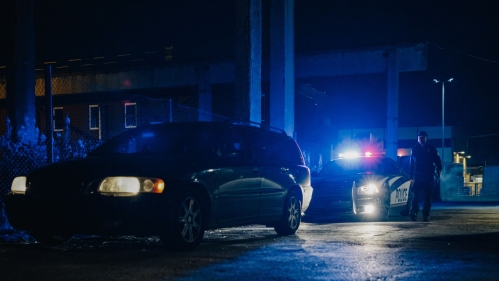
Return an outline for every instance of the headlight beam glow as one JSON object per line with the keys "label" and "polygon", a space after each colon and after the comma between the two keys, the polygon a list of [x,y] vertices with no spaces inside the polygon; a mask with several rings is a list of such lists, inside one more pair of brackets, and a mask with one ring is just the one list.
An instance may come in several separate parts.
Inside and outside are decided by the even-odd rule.
{"label": "headlight beam glow", "polygon": [[374,194],[379,193],[379,189],[376,184],[372,184],[372,183],[360,187],[360,189],[361,193],[368,194]]}
{"label": "headlight beam glow", "polygon": [[365,208],[365,212],[368,213],[373,213],[375,208],[374,207],[373,205],[366,205]]}

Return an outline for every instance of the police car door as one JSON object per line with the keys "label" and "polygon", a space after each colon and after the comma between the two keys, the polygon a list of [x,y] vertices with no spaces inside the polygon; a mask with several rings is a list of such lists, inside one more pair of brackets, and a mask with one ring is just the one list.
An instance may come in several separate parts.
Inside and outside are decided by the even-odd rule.
{"label": "police car door", "polygon": [[385,170],[385,174],[387,177],[386,182],[389,187],[390,191],[390,206],[395,207],[405,206],[407,202],[410,182],[406,175],[402,173],[401,169],[396,162],[389,158],[385,158],[383,164]]}

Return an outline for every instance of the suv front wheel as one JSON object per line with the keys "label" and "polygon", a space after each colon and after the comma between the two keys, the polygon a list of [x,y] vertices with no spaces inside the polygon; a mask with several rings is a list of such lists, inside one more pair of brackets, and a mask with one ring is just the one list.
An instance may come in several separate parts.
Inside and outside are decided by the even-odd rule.
{"label": "suv front wheel", "polygon": [[281,219],[274,228],[276,232],[280,235],[288,235],[295,234],[299,227],[301,220],[301,202],[298,195],[296,191],[290,191],[285,202],[284,208],[283,215]]}
{"label": "suv front wheel", "polygon": [[206,204],[201,195],[195,190],[190,188],[180,192],[176,196],[169,213],[167,215],[168,217],[160,238],[162,242],[168,249],[175,250],[190,250],[196,248],[200,243],[203,238],[206,226],[205,222],[207,214]]}

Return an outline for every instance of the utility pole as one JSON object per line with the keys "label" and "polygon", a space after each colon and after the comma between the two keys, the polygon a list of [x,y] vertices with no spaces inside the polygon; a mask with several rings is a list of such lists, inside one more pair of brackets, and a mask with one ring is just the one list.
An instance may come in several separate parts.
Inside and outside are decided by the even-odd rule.
{"label": "utility pole", "polygon": [[432,80],[436,83],[442,83],[442,111],[441,109],[442,117],[442,145],[441,149],[442,153],[441,157],[442,159],[442,164],[444,161],[444,148],[445,130],[444,116],[445,104],[445,82],[452,82],[453,80],[453,78],[451,78],[446,81],[440,81],[436,79],[434,79]]}

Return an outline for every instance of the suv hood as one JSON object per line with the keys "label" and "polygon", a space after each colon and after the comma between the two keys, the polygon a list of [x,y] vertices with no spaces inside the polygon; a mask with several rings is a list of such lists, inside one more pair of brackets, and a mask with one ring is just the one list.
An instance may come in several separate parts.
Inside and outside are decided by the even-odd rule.
{"label": "suv hood", "polygon": [[47,180],[64,180],[81,181],[110,176],[149,176],[154,177],[163,176],[166,174],[178,173],[182,170],[187,173],[188,167],[193,167],[192,161],[172,158],[164,158],[153,155],[125,154],[110,155],[95,157],[91,157],[75,160],[60,162],[37,168],[28,175],[28,180],[38,180],[42,179]]}

